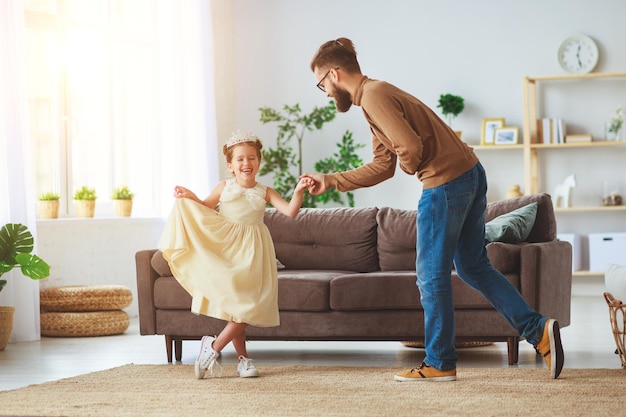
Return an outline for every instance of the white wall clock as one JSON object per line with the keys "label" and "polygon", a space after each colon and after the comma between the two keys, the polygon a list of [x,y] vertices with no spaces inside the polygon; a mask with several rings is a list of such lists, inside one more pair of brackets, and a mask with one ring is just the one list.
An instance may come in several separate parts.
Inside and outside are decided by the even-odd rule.
{"label": "white wall clock", "polygon": [[597,45],[593,39],[584,35],[572,36],[564,40],[561,44],[558,51],[558,61],[562,69],[569,73],[582,74],[591,72],[596,67],[599,57],[599,51]]}

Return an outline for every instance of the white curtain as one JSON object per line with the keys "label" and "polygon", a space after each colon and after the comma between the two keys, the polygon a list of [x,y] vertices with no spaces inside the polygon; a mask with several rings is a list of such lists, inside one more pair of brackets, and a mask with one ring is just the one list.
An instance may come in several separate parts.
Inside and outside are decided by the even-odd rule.
{"label": "white curtain", "polygon": [[[0,4],[0,79],[0,226],[9,223],[24,223],[36,238],[35,201],[33,179],[25,72],[25,34],[23,0],[2,0]],[[16,307],[11,342],[39,340],[40,336],[39,313],[39,286],[37,282],[25,277],[17,268],[2,276],[9,282],[0,295],[0,305]]]}
{"label": "white curtain", "polygon": [[[159,93],[159,137],[154,139],[160,144],[159,174],[161,179],[159,189],[162,215],[168,214],[172,204],[172,189],[175,184],[187,185],[203,197],[219,179],[214,93],[213,47],[210,2],[203,0],[158,0],[156,4],[158,47],[155,67],[159,74],[156,88]],[[0,0],[0,225],[10,222],[26,224],[36,238],[35,192],[32,165],[25,69],[25,37],[23,0]],[[39,284],[25,277],[18,270],[4,275],[9,282],[0,295],[0,305],[11,305],[16,307],[13,332],[11,342],[36,340],[40,339],[39,308]]]}
{"label": "white curtain", "polygon": [[219,179],[218,164],[218,152],[215,110],[213,40],[210,2],[205,0],[190,0],[182,2],[178,0],[159,0],[158,5],[157,21],[158,33],[158,90],[160,95],[159,110],[159,131],[161,147],[161,160],[159,166],[162,188],[160,206],[162,215],[166,216],[171,209],[173,201],[172,194],[174,185],[184,185],[196,192],[200,198],[206,197]]}

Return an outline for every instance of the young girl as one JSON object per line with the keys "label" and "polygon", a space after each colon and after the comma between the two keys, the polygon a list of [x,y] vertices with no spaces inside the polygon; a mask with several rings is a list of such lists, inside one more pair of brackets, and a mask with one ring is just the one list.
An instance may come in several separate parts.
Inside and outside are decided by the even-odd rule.
{"label": "young girl", "polygon": [[[219,183],[205,200],[201,200],[191,191],[181,186],[175,186],[174,193],[176,200],[160,241],[159,246],[176,279],[192,296],[191,312],[225,320],[229,322],[217,337],[203,336],[195,367],[195,378],[202,379],[208,371],[211,377],[221,377],[220,353],[231,340],[239,358],[237,370],[240,377],[255,377],[259,375],[247,352],[245,330],[248,325],[267,327],[279,325],[277,294],[277,264],[272,238],[263,221],[266,204],[270,204],[280,212],[294,218],[301,207],[304,193],[310,182],[308,178],[298,181],[291,202],[286,202],[276,191],[257,182],[256,177],[260,166],[262,144],[256,136],[248,132],[236,131],[222,148],[229,170],[235,177]],[[219,211],[214,210],[219,204]]]}

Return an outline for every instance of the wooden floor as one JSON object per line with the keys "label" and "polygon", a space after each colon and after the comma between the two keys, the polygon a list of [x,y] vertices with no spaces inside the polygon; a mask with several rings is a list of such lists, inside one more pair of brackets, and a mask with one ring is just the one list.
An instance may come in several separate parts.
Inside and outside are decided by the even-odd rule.
{"label": "wooden floor", "polygon": [[[139,336],[137,319],[132,319],[130,328],[123,335],[87,338],[55,338],[43,337],[40,342],[10,343],[5,350],[0,352],[0,390],[6,390],[106,369],[131,363],[138,364],[167,364],[164,336]],[[249,343],[248,350],[262,375],[263,366],[300,364],[305,365],[322,365],[408,368],[420,363],[424,355],[422,349],[408,348],[397,342],[288,342],[282,341],[268,342],[254,341]],[[578,286],[572,298],[572,324],[561,331],[565,354],[565,368],[621,368],[621,363],[617,355],[609,321],[608,308],[602,296],[602,287],[595,283],[590,286]],[[463,367],[508,367],[505,343],[496,343],[489,346],[457,349],[459,374],[460,379]],[[529,344],[522,342],[520,346],[520,359],[516,367],[527,368],[545,368],[545,364]],[[200,342],[190,341],[183,344],[182,364],[194,364]],[[223,365],[236,364],[236,355],[230,345],[223,353]]]}

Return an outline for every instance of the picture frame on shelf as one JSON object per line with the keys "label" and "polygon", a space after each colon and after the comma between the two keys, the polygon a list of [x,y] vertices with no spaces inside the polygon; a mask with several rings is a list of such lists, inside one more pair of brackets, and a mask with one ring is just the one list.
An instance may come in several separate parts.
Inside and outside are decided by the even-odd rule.
{"label": "picture frame on shelf", "polygon": [[481,139],[481,145],[493,145],[495,137],[495,130],[499,128],[503,128],[505,124],[505,118],[485,118],[482,120]]}
{"label": "picture frame on shelf", "polygon": [[514,145],[519,143],[519,127],[515,126],[505,126],[500,128],[496,128],[494,132],[494,145]]}

